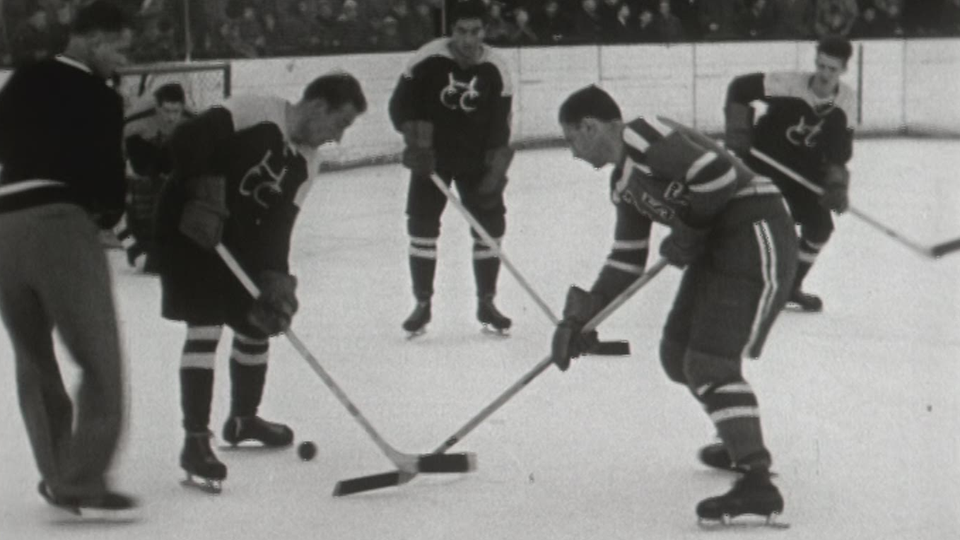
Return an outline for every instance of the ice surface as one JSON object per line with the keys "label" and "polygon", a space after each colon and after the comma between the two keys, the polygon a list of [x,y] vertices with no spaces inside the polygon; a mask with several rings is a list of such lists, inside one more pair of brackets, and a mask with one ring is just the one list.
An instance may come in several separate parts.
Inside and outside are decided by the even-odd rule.
{"label": "ice surface", "polygon": [[[287,342],[274,340],[263,415],[293,425],[298,439],[316,441],[319,451],[312,463],[300,462],[295,451],[219,450],[230,471],[221,496],[212,496],[181,488],[178,455],[182,441],[177,373],[184,328],[160,319],[158,281],[129,271],[120,252],[111,252],[129,372],[129,422],[114,476],[118,487],[143,497],[145,521],[127,527],[59,525],[34,491],[38,477],[18,410],[11,349],[5,333],[0,332],[0,411],[0,539],[6,540],[69,538],[425,540],[444,539],[682,539],[711,535],[788,539],[940,540],[960,537],[960,255],[927,261],[851,216],[845,216],[806,283],[825,300],[823,315],[784,314],[774,329],[762,360],[747,365],[747,375],[760,400],[765,435],[774,456],[791,529],[703,532],[695,525],[694,508],[699,499],[728,490],[731,476],[703,468],[694,458],[714,432],[696,401],[662,374],[657,356],[659,332],[680,274],[669,268],[601,327],[601,336],[631,340],[633,357],[578,360],[567,374],[548,370],[454,448],[479,454],[479,470],[468,475],[420,476],[405,486],[344,498],[330,497],[337,480],[391,470],[390,464]],[[513,337],[496,340],[477,331],[468,226],[451,206],[444,217],[433,319],[426,336],[407,342],[399,325],[412,307],[406,256],[404,171],[395,165],[322,175],[296,226],[292,260],[302,305],[294,326],[316,357],[387,440],[407,453],[432,450],[545,356],[552,328],[547,318],[503,269],[497,305],[514,320]],[[570,283],[590,286],[609,248],[613,221],[606,172],[595,172],[559,148],[518,153],[511,172],[505,253],[557,313]],[[856,143],[851,200],[855,206],[924,245],[960,236],[960,142],[867,139]],[[228,401],[227,336],[221,344],[212,427],[219,434]],[[77,372],[64,360],[66,378],[74,380]]]}

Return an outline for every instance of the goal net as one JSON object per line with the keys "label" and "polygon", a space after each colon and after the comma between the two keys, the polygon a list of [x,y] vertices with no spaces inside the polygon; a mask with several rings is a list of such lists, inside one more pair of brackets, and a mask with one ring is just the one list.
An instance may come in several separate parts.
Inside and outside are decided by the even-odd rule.
{"label": "goal net", "polygon": [[184,62],[178,63],[151,64],[122,68],[118,90],[124,99],[125,110],[128,114],[154,106],[153,93],[164,84],[179,83],[185,91],[187,109],[197,112],[219,103],[231,95],[231,71],[229,62]]}

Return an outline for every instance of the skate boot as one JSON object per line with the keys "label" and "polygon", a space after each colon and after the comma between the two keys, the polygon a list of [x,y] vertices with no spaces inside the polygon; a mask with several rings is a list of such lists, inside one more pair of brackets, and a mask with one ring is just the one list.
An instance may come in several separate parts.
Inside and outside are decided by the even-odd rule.
{"label": "skate boot", "polygon": [[183,482],[184,486],[196,487],[203,491],[214,494],[219,494],[222,490],[222,481],[227,477],[227,466],[218,459],[209,445],[213,433],[208,432],[190,433],[186,434],[184,445],[180,458],[180,464],[188,476]]}
{"label": "skate boot", "polygon": [[38,483],[38,492],[45,499],[47,503],[80,518],[100,521],[121,522],[135,521],[138,517],[138,504],[134,498],[117,492],[109,491],[90,497],[56,496],[44,480]]}
{"label": "skate boot", "polygon": [[702,463],[713,468],[728,471],[741,471],[735,465],[729,455],[724,445],[718,442],[705,446],[699,450],[699,458]]}
{"label": "skate boot", "polygon": [[741,478],[737,480],[731,490],[722,495],[705,499],[698,504],[696,511],[701,525],[731,524],[731,519],[743,515],[757,515],[765,518],[763,525],[783,528],[787,525],[776,523],[772,520],[783,511],[784,501],[778,489],[771,481],[771,475],[768,469],[762,467],[746,471]]}
{"label": "skate boot", "polygon": [[408,338],[413,338],[423,334],[426,332],[425,326],[431,321],[431,304],[428,299],[423,301],[418,301],[416,306],[410,316],[402,324],[403,329],[409,333]]}
{"label": "skate boot", "polygon": [[483,326],[483,331],[503,336],[508,335],[512,323],[511,319],[502,314],[495,306],[493,302],[493,295],[487,295],[480,298],[478,304],[477,317]]}
{"label": "skate boot", "polygon": [[823,303],[819,296],[804,292],[799,289],[794,289],[788,299],[786,306],[795,311],[814,313],[823,311]]}
{"label": "skate boot", "polygon": [[286,425],[267,421],[257,416],[249,416],[245,417],[231,416],[225,423],[223,429],[223,439],[234,447],[245,441],[258,441],[266,447],[271,447],[275,448],[288,446],[293,443],[294,436],[293,431]]}

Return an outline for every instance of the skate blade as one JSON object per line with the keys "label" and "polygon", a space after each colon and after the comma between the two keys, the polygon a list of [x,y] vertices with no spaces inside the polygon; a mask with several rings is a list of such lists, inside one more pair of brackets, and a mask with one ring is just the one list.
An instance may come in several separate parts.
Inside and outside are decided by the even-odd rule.
{"label": "skate blade", "polygon": [[732,518],[726,514],[719,520],[702,518],[698,518],[698,525],[705,530],[719,530],[757,528],[766,528],[778,530],[785,530],[790,528],[790,524],[785,522],[778,521],[779,514],[774,513],[769,516],[762,516],[752,515],[748,519],[746,514]]}
{"label": "skate blade", "polygon": [[788,302],[784,307],[784,311],[799,313],[813,314],[822,312],[822,309],[813,309],[805,308],[801,305],[793,302]]}
{"label": "skate blade", "polygon": [[209,494],[218,495],[222,493],[222,480],[198,477],[188,474],[186,478],[180,482],[185,487],[196,489]]}
{"label": "skate blade", "polygon": [[426,327],[413,331],[408,331],[406,336],[406,340],[409,341],[413,340],[425,334],[426,332]]}
{"label": "skate blade", "polygon": [[510,337],[510,328],[498,329],[488,324],[482,324],[481,329],[481,333],[495,337],[503,338]]}

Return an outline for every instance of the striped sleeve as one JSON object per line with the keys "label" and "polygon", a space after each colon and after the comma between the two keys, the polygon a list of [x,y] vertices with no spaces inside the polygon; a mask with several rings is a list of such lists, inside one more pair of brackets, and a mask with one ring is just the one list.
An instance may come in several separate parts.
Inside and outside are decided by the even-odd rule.
{"label": "striped sleeve", "polygon": [[624,290],[643,273],[648,255],[649,239],[652,223],[650,219],[642,215],[631,205],[625,202],[616,203],[617,214],[614,238],[614,242],[603,267],[590,291],[602,297],[605,305]]}

